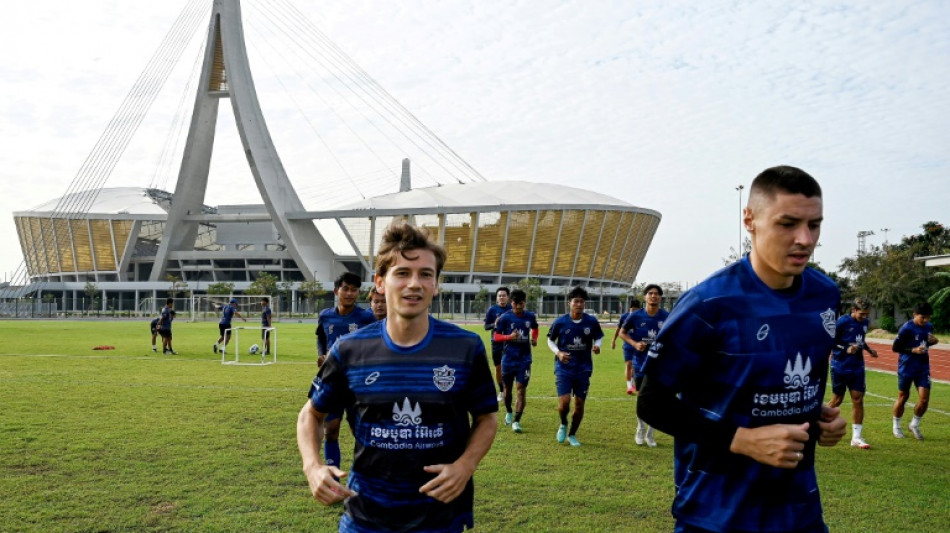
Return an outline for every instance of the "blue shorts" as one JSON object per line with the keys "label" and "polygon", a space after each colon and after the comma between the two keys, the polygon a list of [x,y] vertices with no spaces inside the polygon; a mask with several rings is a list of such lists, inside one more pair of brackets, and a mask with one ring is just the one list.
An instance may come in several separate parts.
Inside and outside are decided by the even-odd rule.
{"label": "blue shorts", "polygon": [[844,396],[847,389],[858,392],[864,393],[866,390],[866,379],[864,371],[847,373],[837,372],[832,369],[831,373],[832,391],[836,396]]}
{"label": "blue shorts", "polygon": [[494,366],[500,366],[502,362],[504,351],[504,343],[500,343],[492,342],[491,345],[492,357],[492,361]]}
{"label": "blue shorts", "polygon": [[577,397],[585,400],[589,390],[591,373],[586,372],[581,374],[566,374],[556,373],[555,377],[556,387],[558,396],[563,396],[572,394]]}
{"label": "blue shorts", "polygon": [[502,366],[502,371],[503,381],[507,383],[510,376],[513,376],[514,381],[525,386],[527,386],[530,380],[530,369],[531,365],[530,363],[522,364],[505,365],[503,361]]}
{"label": "blue shorts", "polygon": [[625,362],[629,362],[633,361],[634,357],[634,351],[626,349],[629,347],[628,346],[625,342],[624,344],[623,353],[623,358]]}
{"label": "blue shorts", "polygon": [[[678,520],[675,525],[674,533],[713,533],[713,532],[683,523]],[[791,532],[789,533],[828,533],[829,529],[822,521],[813,526]]]}
{"label": "blue shorts", "polygon": [[912,384],[919,388],[931,389],[931,382],[929,368],[913,374],[898,374],[898,391],[908,393]]}

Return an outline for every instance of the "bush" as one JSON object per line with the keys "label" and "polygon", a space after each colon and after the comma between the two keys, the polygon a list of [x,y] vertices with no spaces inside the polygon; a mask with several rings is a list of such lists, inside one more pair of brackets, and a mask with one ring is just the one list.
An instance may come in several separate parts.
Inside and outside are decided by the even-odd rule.
{"label": "bush", "polygon": [[879,321],[879,328],[883,329],[891,333],[897,333],[897,325],[895,319],[891,316],[882,316]]}

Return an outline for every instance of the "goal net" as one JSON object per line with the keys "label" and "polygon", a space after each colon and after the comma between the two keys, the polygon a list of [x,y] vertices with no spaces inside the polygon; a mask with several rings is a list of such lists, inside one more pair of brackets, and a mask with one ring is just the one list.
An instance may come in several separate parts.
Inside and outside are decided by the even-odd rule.
{"label": "goal net", "polygon": [[[238,365],[252,365],[256,366],[273,364],[277,362],[277,329],[273,327],[251,326],[235,326],[228,330],[231,334],[230,341],[226,348],[220,348],[221,364]],[[263,336],[265,332],[269,337],[270,341],[269,352],[266,348]],[[258,347],[255,352],[254,346]]]}
{"label": "goal net", "polygon": [[263,298],[268,298],[272,312],[272,323],[278,321],[278,303],[274,298],[267,295],[197,295],[192,297],[192,322],[202,321],[215,322],[220,321],[222,314],[223,307],[228,305],[231,299],[238,299],[237,310],[249,323],[260,322],[262,307],[261,303]]}

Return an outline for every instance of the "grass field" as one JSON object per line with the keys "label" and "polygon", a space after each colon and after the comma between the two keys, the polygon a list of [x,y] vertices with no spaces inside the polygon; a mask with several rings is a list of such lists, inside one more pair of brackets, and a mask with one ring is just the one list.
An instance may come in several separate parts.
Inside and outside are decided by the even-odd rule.
{"label": "grass field", "polygon": [[[210,348],[218,333],[215,323],[175,323],[175,357],[152,354],[146,321],[10,321],[0,323],[0,531],[85,532],[130,531],[335,531],[341,507],[324,508],[310,499],[295,442],[295,420],[315,371],[313,324],[279,324],[279,363],[264,367],[224,366]],[[597,357],[585,421],[578,434],[582,448],[558,445],[551,356],[537,349],[521,436],[501,426],[493,447],[476,474],[476,531],[481,532],[568,532],[671,531],[673,522],[668,512],[672,498],[672,439],[660,434],[655,450],[633,445],[635,399],[624,394],[621,351],[608,349]],[[897,440],[890,436],[890,408],[896,392],[896,377],[869,372],[865,437],[873,446],[869,452],[842,446],[818,449],[818,470],[827,521],[834,532],[950,531],[950,470],[946,456],[950,439],[950,386],[936,383],[923,428],[927,441]],[[353,438],[343,432],[344,464],[348,464]],[[96,345],[115,345],[115,351],[92,351]]]}

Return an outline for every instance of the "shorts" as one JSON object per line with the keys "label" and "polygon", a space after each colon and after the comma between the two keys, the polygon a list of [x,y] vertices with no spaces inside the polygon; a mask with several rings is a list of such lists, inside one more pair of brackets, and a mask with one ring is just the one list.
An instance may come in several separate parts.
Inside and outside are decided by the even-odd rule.
{"label": "shorts", "polygon": [[166,338],[170,340],[172,337],[172,333],[170,329],[167,330],[163,329],[159,329],[158,332],[161,336],[162,338]]}
{"label": "shorts", "polygon": [[157,334],[158,331],[157,326],[153,325],[150,325],[150,333],[153,335]]}
{"label": "shorts", "polygon": [[905,393],[909,392],[911,385],[913,384],[918,388],[924,388],[929,390],[931,387],[931,382],[929,368],[914,374],[898,374],[898,390]]}
{"label": "shorts", "polygon": [[502,364],[502,374],[504,383],[508,383],[510,378],[526,387],[530,380],[530,362],[526,365],[522,364],[516,365],[507,365]]}
{"label": "shorts", "polygon": [[229,324],[219,324],[219,333],[222,338],[226,335],[226,330],[232,329],[230,328],[233,327]]}
{"label": "shorts", "polygon": [[[712,531],[689,525],[677,520],[674,530],[674,533],[713,533]],[[829,533],[829,529],[822,521],[812,526],[796,530],[789,533]]]}
{"label": "shorts", "polygon": [[591,373],[573,374],[567,374],[555,373],[555,382],[558,396],[563,396],[572,394],[577,397],[585,400],[589,390]]}
{"label": "shorts", "polygon": [[491,342],[492,359],[493,365],[497,367],[501,365],[504,352],[504,343],[499,343]]}
{"label": "shorts", "polygon": [[628,346],[625,342],[624,344],[623,353],[623,358],[625,362],[629,362],[633,361],[634,357],[634,351],[632,350],[627,350]]}
{"label": "shorts", "polygon": [[836,372],[832,369],[831,373],[832,391],[836,396],[843,396],[847,388],[853,391],[864,393],[866,389],[865,371],[845,373]]}

